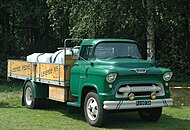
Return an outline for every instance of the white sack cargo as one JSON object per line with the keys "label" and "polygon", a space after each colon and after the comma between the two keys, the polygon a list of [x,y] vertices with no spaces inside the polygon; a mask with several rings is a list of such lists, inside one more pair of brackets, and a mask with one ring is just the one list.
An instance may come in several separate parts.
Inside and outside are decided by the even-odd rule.
{"label": "white sack cargo", "polygon": [[27,57],[27,61],[30,62],[37,62],[39,60],[37,59],[39,55],[44,54],[42,53],[34,53],[28,56]]}
{"label": "white sack cargo", "polygon": [[[60,51],[56,51],[52,56],[52,63],[64,64],[64,50],[58,50]],[[70,49],[67,48],[66,51],[66,55],[71,55],[71,53]]]}
{"label": "white sack cargo", "polygon": [[[27,57],[27,61],[30,62],[34,62],[47,63],[51,63],[64,64],[64,59],[65,61],[64,56],[64,50],[60,50],[58,51],[54,52],[56,53],[34,53],[28,56]],[[71,55],[71,52],[69,48],[67,48],[66,51],[66,55]],[[78,50],[79,49],[75,50],[78,51]]]}
{"label": "white sack cargo", "polygon": [[52,57],[53,53],[45,53],[43,54],[38,56],[37,59],[38,61],[36,62],[45,63],[51,63],[52,59]]}

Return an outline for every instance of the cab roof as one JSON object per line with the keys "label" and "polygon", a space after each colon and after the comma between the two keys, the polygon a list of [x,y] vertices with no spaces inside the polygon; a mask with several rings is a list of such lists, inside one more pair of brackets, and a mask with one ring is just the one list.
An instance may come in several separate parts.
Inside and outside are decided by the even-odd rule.
{"label": "cab roof", "polygon": [[81,43],[81,45],[95,45],[101,42],[127,42],[138,43],[136,41],[128,39],[84,39]]}

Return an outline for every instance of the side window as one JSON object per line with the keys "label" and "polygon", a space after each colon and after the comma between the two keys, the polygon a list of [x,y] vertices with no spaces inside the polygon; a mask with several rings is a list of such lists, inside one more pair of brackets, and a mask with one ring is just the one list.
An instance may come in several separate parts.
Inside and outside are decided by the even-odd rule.
{"label": "side window", "polygon": [[84,46],[83,45],[82,50],[80,54],[80,56],[86,60],[88,60],[91,56],[92,50],[92,46]]}

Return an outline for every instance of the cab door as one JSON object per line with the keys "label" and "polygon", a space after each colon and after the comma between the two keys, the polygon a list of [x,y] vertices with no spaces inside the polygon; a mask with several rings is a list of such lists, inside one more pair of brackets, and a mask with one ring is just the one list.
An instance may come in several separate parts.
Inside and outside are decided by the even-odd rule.
{"label": "cab door", "polygon": [[78,96],[78,92],[80,87],[87,79],[87,68],[88,70],[90,66],[91,68],[90,62],[92,54],[92,46],[90,45],[83,45],[81,49],[79,59],[75,62],[74,66],[71,70],[70,88],[70,89],[73,96]]}

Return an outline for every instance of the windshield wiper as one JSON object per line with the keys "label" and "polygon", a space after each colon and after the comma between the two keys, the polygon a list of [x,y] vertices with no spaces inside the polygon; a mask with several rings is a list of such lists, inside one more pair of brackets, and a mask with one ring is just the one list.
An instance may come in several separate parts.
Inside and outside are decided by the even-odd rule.
{"label": "windshield wiper", "polygon": [[115,56],[107,58],[108,59],[121,58],[128,58],[139,59],[141,58],[130,56]]}

